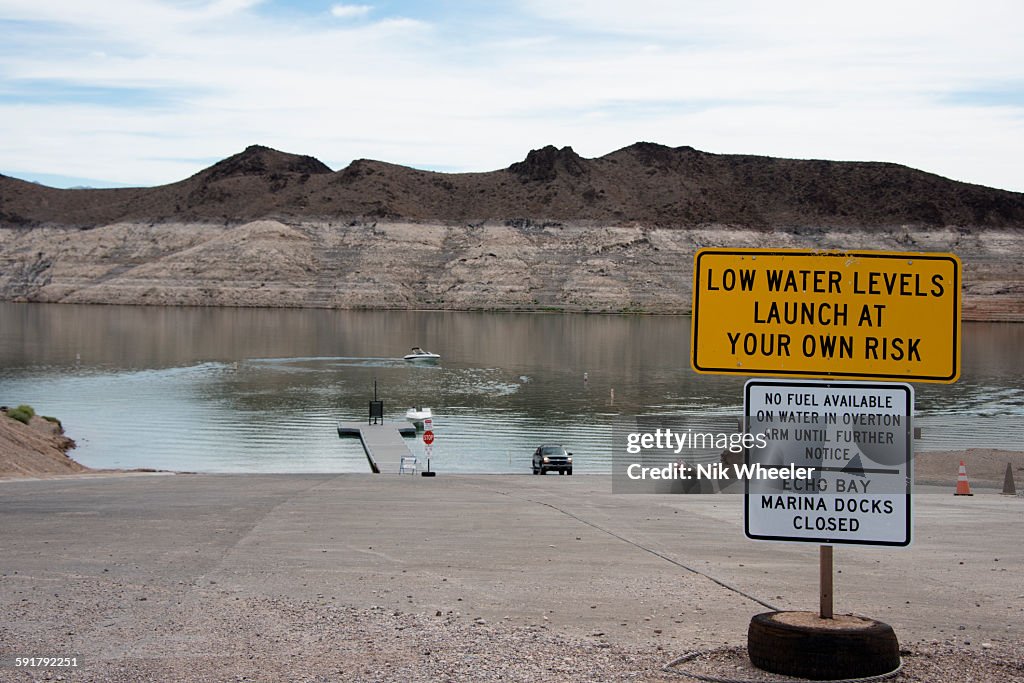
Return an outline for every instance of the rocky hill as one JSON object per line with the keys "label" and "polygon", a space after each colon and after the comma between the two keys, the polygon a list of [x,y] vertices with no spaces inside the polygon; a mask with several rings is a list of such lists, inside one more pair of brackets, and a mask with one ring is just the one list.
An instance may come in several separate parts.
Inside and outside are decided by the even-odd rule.
{"label": "rocky hill", "polygon": [[241,222],[262,218],[369,219],[455,222],[489,220],[590,221],[616,225],[637,223],[657,227],[693,227],[714,224],[765,229],[784,227],[868,227],[897,225],[995,227],[1024,226],[1024,195],[962,183],[894,164],[797,160],[704,153],[688,147],[671,148],[651,143],[638,143],[595,159],[583,159],[570,148],[544,147],[505,169],[479,173],[448,174],[418,170],[377,161],[358,160],[336,173],[314,158],[253,146],[177,183],[151,188],[59,190],[0,176],[0,226],[56,225],[90,227],[124,221]]}
{"label": "rocky hill", "polygon": [[570,148],[543,147],[503,170],[449,175],[361,159],[336,172],[317,160],[254,145],[180,182],[152,188],[58,190],[0,175],[0,300],[159,304],[537,309],[681,312],[689,310],[693,252],[701,246],[830,248],[953,251],[965,262],[965,318],[1024,320],[1024,276],[1018,255],[1024,247],[1024,194],[965,184],[894,164],[798,160],[708,153],[641,142],[592,160],[580,157]]}

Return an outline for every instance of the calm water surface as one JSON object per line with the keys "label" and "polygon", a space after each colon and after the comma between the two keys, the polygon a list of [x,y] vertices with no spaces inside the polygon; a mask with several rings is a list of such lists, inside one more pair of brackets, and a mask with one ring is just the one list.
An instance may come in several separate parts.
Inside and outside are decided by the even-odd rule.
{"label": "calm water surface", "polygon": [[[586,315],[80,306],[0,303],[0,405],[32,404],[40,414],[58,416],[78,445],[73,457],[91,467],[143,467],[210,472],[366,472],[368,466],[357,441],[337,439],[336,422],[364,420],[375,379],[389,419],[402,420],[409,405],[431,406],[435,414],[434,469],[453,472],[528,472],[530,452],[541,442],[565,443],[575,454],[577,471],[610,473],[612,423],[618,415],[730,416],[742,413],[742,378],[696,375],[688,366],[690,317]],[[1024,426],[1024,324],[964,324],[962,379],[955,386],[916,384],[918,424],[925,428],[919,450],[978,447],[1021,448]],[[413,366],[400,359],[415,344],[443,355],[439,366]]]}

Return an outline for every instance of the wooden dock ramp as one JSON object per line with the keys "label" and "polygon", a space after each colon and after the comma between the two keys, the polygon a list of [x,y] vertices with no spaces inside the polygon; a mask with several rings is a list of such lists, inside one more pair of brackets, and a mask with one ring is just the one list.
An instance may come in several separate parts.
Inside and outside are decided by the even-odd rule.
{"label": "wooden dock ramp", "polygon": [[391,422],[379,424],[351,423],[339,423],[337,430],[340,438],[358,437],[361,442],[372,472],[377,473],[399,473],[402,457],[409,457],[413,454],[404,441],[404,437],[416,437],[416,428],[409,423]]}

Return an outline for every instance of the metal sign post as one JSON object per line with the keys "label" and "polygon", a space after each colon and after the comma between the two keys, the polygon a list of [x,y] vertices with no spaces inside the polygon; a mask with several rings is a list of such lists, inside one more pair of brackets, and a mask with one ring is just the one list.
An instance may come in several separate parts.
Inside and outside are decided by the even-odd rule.
{"label": "metal sign post", "polygon": [[423,434],[424,449],[424,453],[427,460],[427,469],[420,475],[427,477],[432,477],[437,475],[430,469],[432,452],[432,445],[434,441],[434,434],[431,429],[432,425],[432,420],[428,418],[424,420],[424,425],[426,429]]}

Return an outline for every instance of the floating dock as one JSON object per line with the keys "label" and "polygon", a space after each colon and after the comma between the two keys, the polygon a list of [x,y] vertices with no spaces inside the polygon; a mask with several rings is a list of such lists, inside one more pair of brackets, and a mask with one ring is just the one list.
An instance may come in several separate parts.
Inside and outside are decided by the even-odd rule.
{"label": "floating dock", "polygon": [[340,438],[351,437],[359,437],[371,469],[373,473],[399,473],[402,457],[410,457],[414,455],[404,441],[404,437],[416,437],[416,428],[410,423],[391,422],[379,424],[353,423],[339,423],[337,429]]}

